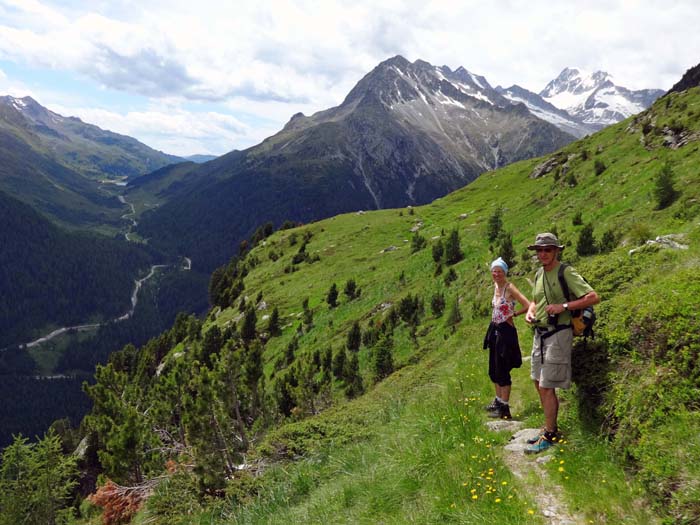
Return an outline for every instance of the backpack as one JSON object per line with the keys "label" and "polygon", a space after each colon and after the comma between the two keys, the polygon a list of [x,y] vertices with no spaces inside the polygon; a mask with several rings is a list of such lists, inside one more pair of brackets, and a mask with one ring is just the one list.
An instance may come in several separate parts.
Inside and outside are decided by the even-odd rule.
{"label": "backpack", "polygon": [[[596,320],[596,315],[592,305],[582,309],[570,311],[571,316],[573,336],[594,337],[593,327]],[[564,276],[565,270],[568,265],[564,263],[560,263],[558,274],[559,283],[567,302],[572,300],[567,282]],[[544,273],[540,268],[538,275]]]}

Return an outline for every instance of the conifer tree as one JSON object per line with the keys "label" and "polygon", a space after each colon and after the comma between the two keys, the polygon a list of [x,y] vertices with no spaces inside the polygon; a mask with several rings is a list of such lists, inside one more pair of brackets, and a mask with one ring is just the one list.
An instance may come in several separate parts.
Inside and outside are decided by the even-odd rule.
{"label": "conifer tree", "polygon": [[286,348],[285,355],[285,360],[286,366],[291,366],[295,359],[295,354],[299,346],[298,341],[298,337],[294,336],[288,344]]}
{"label": "conifer tree", "polygon": [[348,297],[349,300],[355,299],[358,295],[358,291],[356,283],[354,279],[349,279],[346,283],[344,290],[344,294]]}
{"label": "conifer tree", "polygon": [[13,443],[6,448],[0,457],[0,523],[5,524],[34,523],[50,524],[64,522],[69,513],[69,499],[72,491],[76,484],[77,469],[75,456],[63,454],[60,438],[51,430],[35,444],[28,444],[26,438],[16,437]]}
{"label": "conifer tree", "polygon": [[593,227],[592,222],[583,227],[579,234],[578,243],[576,249],[578,255],[584,256],[596,254],[598,251],[593,233]]}
{"label": "conifer tree", "polygon": [[373,370],[375,381],[379,382],[394,371],[393,356],[393,338],[388,335],[384,335],[380,340],[374,350]]}
{"label": "conifer tree", "polygon": [[344,375],[346,359],[346,354],[344,349],[340,349],[333,357],[332,366],[332,371],[334,376],[338,379],[342,379]]}
{"label": "conifer tree", "polygon": [[423,249],[427,244],[426,240],[417,230],[412,237],[411,246],[411,253],[415,253]]}
{"label": "conifer tree", "polygon": [[489,218],[487,228],[487,236],[488,240],[492,242],[496,240],[501,232],[503,224],[502,223],[502,208],[499,206]]}
{"label": "conifer tree", "polygon": [[157,438],[150,432],[150,426],[143,411],[139,410],[141,388],[132,382],[126,373],[116,371],[110,362],[105,366],[98,366],[95,373],[96,384],[92,385],[85,385],[84,389],[93,401],[93,410],[85,419],[87,426],[98,433],[102,446],[99,454],[101,463],[107,476],[118,482],[142,482],[144,472],[163,463],[155,451]]}
{"label": "conifer tree", "polygon": [[211,368],[212,362],[212,356],[219,353],[223,344],[223,337],[219,328],[217,325],[213,325],[205,334],[201,347],[200,360],[206,366]]}
{"label": "conifer tree", "polygon": [[332,370],[333,362],[332,349],[329,345],[322,354],[322,369],[330,373]]}
{"label": "conifer tree", "polygon": [[333,283],[327,295],[327,303],[329,304],[330,308],[335,308],[337,305],[338,292],[337,285]]}
{"label": "conifer tree", "polygon": [[435,263],[439,264],[441,262],[444,252],[444,248],[442,240],[440,239],[433,245],[432,250],[432,257]]}
{"label": "conifer tree", "polygon": [[453,229],[451,232],[445,247],[445,262],[449,265],[454,264],[462,260],[463,256],[461,249],[459,235],[457,229]]}
{"label": "conifer tree", "polygon": [[517,264],[516,257],[516,253],[514,247],[513,248],[512,236],[510,232],[502,232],[498,239],[498,245],[497,252],[500,257],[502,257],[509,267],[512,268]]}
{"label": "conifer tree", "polygon": [[246,385],[251,395],[251,403],[250,412],[253,420],[257,418],[262,407],[262,394],[264,390],[264,386],[261,382],[263,378],[262,347],[260,341],[254,341],[245,352],[245,360],[243,364],[243,374]]}
{"label": "conifer tree", "polygon": [[675,188],[673,184],[674,174],[670,165],[667,161],[662,167],[655,179],[655,184],[653,192],[656,202],[656,209],[659,210],[666,208],[672,204],[678,197],[679,193]]}
{"label": "conifer tree", "polygon": [[343,378],[346,384],[345,393],[348,398],[353,398],[361,395],[364,391],[362,380],[359,369],[358,353],[352,353],[350,359],[345,361],[345,365],[343,373]]}
{"label": "conifer tree", "polygon": [[255,309],[252,305],[246,308],[243,324],[240,331],[242,339],[245,341],[249,341],[253,340],[256,336],[256,331],[257,317]]}
{"label": "conifer tree", "polygon": [[272,336],[278,336],[281,334],[279,314],[279,311],[277,307],[275,307],[272,312],[269,319],[268,324],[268,333]]}
{"label": "conifer tree", "polygon": [[303,300],[302,304],[303,312],[303,322],[307,329],[307,330],[313,327],[313,311],[309,307],[309,299],[308,297]]}
{"label": "conifer tree", "polygon": [[297,381],[293,369],[289,369],[279,376],[275,384],[275,404],[276,402],[278,412],[286,417],[290,416],[295,405],[294,401],[293,390],[297,385]]}
{"label": "conifer tree", "polygon": [[454,326],[458,324],[462,319],[462,315],[459,307],[459,303],[458,298],[455,298],[446,321],[447,326]]}
{"label": "conifer tree", "polygon": [[431,299],[431,308],[432,312],[435,317],[439,317],[443,314],[445,307],[445,298],[443,292],[436,292]]}
{"label": "conifer tree", "polygon": [[348,350],[355,352],[359,350],[361,343],[361,330],[358,321],[355,321],[352,326],[348,333],[346,346]]}

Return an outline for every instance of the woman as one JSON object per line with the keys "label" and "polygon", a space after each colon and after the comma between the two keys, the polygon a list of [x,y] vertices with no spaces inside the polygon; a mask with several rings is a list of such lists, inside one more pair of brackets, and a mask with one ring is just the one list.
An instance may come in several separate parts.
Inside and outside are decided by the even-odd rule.
{"label": "woman", "polygon": [[[514,368],[520,368],[522,361],[517,332],[513,321],[513,317],[526,313],[531,302],[507,279],[508,265],[500,256],[490,264],[491,274],[495,286],[492,304],[492,318],[484,342],[484,348],[489,348],[489,376],[495,386],[496,396],[491,404],[486,407],[489,417],[507,419],[511,419],[509,400],[512,382],[510,372]],[[523,307],[517,311],[515,310],[516,300]]]}

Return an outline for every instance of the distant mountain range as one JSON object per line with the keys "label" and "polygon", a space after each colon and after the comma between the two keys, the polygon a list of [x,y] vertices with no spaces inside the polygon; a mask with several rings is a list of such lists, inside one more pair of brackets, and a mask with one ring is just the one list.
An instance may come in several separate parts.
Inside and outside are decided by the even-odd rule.
{"label": "distant mountain range", "polygon": [[565,68],[556,79],[550,81],[540,93],[536,94],[516,85],[506,89],[497,86],[497,91],[514,103],[523,103],[535,115],[578,137],[586,135],[618,122],[647,108],[659,97],[665,93],[661,89],[647,89],[635,91],[615,85],[608,73],[601,71],[586,73],[574,68]]}
{"label": "distant mountain range", "polygon": [[186,253],[209,269],[227,261],[238,242],[249,236],[258,225],[271,220],[276,226],[285,220],[311,221],[349,211],[425,204],[473,181],[479,174],[515,161],[548,153],[572,141],[575,137],[534,116],[525,106],[512,104],[489,85],[485,79],[462,68],[437,67],[420,60],[412,63],[400,56],[384,61],[357,83],[341,105],[309,116],[295,114],[280,132],[252,148],[227,154],[203,165],[176,170],[167,168],[131,184],[133,191],[154,194],[165,204],[142,217],[137,231],[160,248],[175,253]]}
{"label": "distant mountain range", "polygon": [[45,108],[30,97],[18,98],[4,96],[0,98],[0,189],[35,208],[54,221],[73,227],[99,227],[105,224],[117,224],[125,206],[99,188],[101,182],[136,178],[165,165],[184,160],[156,151],[132,138],[103,130],[74,117],[64,117]]}
{"label": "distant mountain range", "polygon": [[609,75],[599,71],[590,76],[568,67],[538,95],[518,86],[493,88],[485,78],[460,67],[454,71],[419,60],[412,63],[398,55],[379,64],[353,88],[341,105],[309,116],[295,114],[279,133],[244,151],[235,151],[220,157],[192,156],[190,161],[156,151],[135,140],[50,111],[31,98],[0,97],[0,188],[63,225],[94,228],[102,224],[118,225],[124,206],[100,187],[100,183],[130,181],[129,191],[160,207],[143,217],[139,232],[170,253],[201,255],[208,270],[228,259],[233,247],[263,222],[309,221],[349,211],[425,204],[468,183],[484,172],[519,160],[548,153],[581,136],[647,107],[661,90],[632,91],[614,85]]}
{"label": "distant mountain range", "polygon": [[21,128],[33,139],[38,149],[45,150],[54,160],[79,173],[92,178],[119,177],[134,178],[148,173],[165,165],[183,161],[183,158],[166,154],[151,148],[131,137],[104,130],[94,125],[86,123],[76,117],[65,117],[47,109],[30,97],[18,98],[6,96],[0,98],[0,103],[7,116],[13,109],[16,113],[13,124]]}

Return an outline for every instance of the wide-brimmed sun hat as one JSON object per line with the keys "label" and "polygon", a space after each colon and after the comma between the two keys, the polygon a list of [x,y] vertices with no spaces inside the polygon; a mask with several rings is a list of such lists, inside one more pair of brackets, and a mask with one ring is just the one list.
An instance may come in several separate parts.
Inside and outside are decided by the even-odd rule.
{"label": "wide-brimmed sun hat", "polygon": [[526,247],[530,250],[535,250],[540,247],[556,247],[560,249],[564,249],[564,245],[561,245],[557,237],[553,233],[545,232],[546,233],[541,233],[536,236],[535,243]]}

